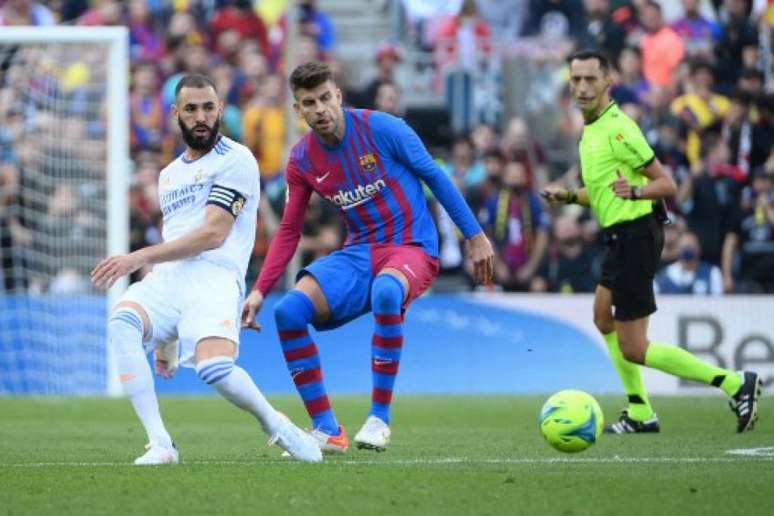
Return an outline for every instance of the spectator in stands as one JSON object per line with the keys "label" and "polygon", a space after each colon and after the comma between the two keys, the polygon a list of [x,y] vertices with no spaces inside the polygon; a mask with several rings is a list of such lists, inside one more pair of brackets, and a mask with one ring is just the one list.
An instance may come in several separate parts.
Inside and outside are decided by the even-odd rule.
{"label": "spectator in stands", "polygon": [[586,15],[588,23],[585,36],[583,40],[584,47],[603,51],[609,58],[613,62],[617,62],[620,54],[625,45],[626,33],[621,25],[611,18],[610,11],[610,0],[584,0]]}
{"label": "spectator in stands", "polygon": [[[2,127],[0,131],[0,143],[3,147],[0,151],[0,276],[4,290],[10,292],[21,290],[25,287],[19,262],[19,256],[15,234],[15,229],[19,228],[19,222],[15,212],[16,198],[19,187],[19,173],[12,145],[14,128],[9,131],[7,127]],[[18,125],[21,113],[9,113],[10,108],[6,108],[4,125]]]}
{"label": "spectator in stands", "polygon": [[651,84],[642,76],[642,57],[640,49],[636,47],[628,46],[621,50],[617,63],[617,68],[612,72],[613,79],[613,83],[610,90],[611,98],[620,104],[622,101],[632,100],[642,104],[649,104],[649,94],[652,88]]}
{"label": "spectator in stands", "polygon": [[758,56],[758,32],[753,22],[749,19],[745,0],[723,0],[726,13],[726,21],[722,23],[720,36],[715,47],[716,64],[718,72],[718,87],[720,91],[730,93],[742,71],[746,68],[755,67]]}
{"label": "spectator in stands", "polygon": [[489,196],[486,202],[485,218],[482,226],[494,243],[497,250],[495,261],[495,281],[507,291],[524,291],[528,290],[532,280],[545,255],[548,242],[549,217],[537,195],[527,185],[526,167],[520,162],[509,162],[505,167],[501,190]]}
{"label": "spectator in stands", "polygon": [[740,192],[740,182],[741,174],[736,167],[729,164],[730,152],[727,145],[716,134],[712,134],[705,143],[702,162],[692,165],[690,175],[686,176],[678,188],[677,200],[686,218],[689,228],[698,236],[705,259],[710,263],[719,264],[724,235],[730,230],[739,206]]}
{"label": "spectator in stands", "polygon": [[235,82],[235,72],[233,66],[227,62],[220,62],[212,70],[210,75],[216,85],[217,91],[223,103],[224,107],[222,121],[220,129],[223,134],[238,141],[242,141],[242,113],[238,103],[238,95],[228,95],[234,90],[233,86]]}
{"label": "spectator in stands", "polygon": [[133,61],[146,59],[151,60],[159,60],[164,54],[165,50],[163,41],[158,31],[155,30],[153,17],[146,0],[130,0],[128,8],[128,16],[127,23],[130,33],[130,57]]}
{"label": "spectator in stands", "polygon": [[684,232],[679,240],[679,259],[673,263],[661,269],[657,274],[654,280],[654,289],[656,293],[667,294],[721,295],[723,291],[723,282],[720,268],[716,265],[701,260],[701,250],[699,241],[695,234],[690,232]]}
{"label": "spectator in stands", "polygon": [[213,51],[225,55],[224,49],[220,46],[222,34],[232,31],[239,35],[241,39],[252,39],[258,42],[261,52],[266,56],[272,55],[269,44],[267,30],[262,19],[255,14],[251,0],[231,0],[226,2],[221,2],[222,6],[216,11],[209,24],[210,35]]}
{"label": "spectator in stands", "polygon": [[[336,38],[334,25],[329,15],[318,8],[316,0],[299,0],[294,10],[297,17],[296,21],[299,25],[299,36],[310,38],[315,42],[322,60],[330,60],[333,56],[335,50]],[[280,36],[278,40],[279,44],[274,52],[281,53],[287,33],[287,10],[280,20],[278,26]],[[304,62],[299,60],[298,65]]]}
{"label": "spectator in stands", "polygon": [[433,39],[434,45],[434,57],[437,65],[442,71],[448,67],[452,67],[469,71],[476,71],[480,61],[491,53],[491,32],[486,20],[482,16],[474,0],[464,0],[458,15],[444,18],[439,24],[437,33]]}
{"label": "spectator in stands", "polygon": [[729,110],[730,104],[728,98],[713,91],[714,79],[714,71],[712,65],[706,61],[696,60],[691,63],[688,87],[689,91],[673,100],[670,106],[671,113],[682,121],[684,127],[687,132],[686,147],[686,156],[691,164],[697,163],[700,158],[703,134],[709,129],[718,128],[723,118]]}
{"label": "spectator in stands", "polygon": [[765,76],[758,68],[745,68],[739,77],[737,84],[737,90],[742,91],[751,94],[754,98],[764,93],[764,86]]}
{"label": "spectator in stands", "polygon": [[443,166],[444,170],[447,174],[461,190],[474,186],[482,182],[485,178],[485,172],[482,163],[476,159],[475,150],[471,141],[467,136],[457,137],[451,148],[451,154],[449,162]]}
{"label": "spectator in stands", "polygon": [[528,15],[523,26],[522,35],[527,36],[541,36],[551,39],[570,39],[576,42],[584,41],[586,27],[586,18],[582,0],[529,0],[527,11]]}
{"label": "spectator in stands", "polygon": [[484,123],[479,123],[471,130],[471,141],[474,147],[474,151],[477,159],[482,159],[485,154],[493,150],[498,150],[499,143],[496,129],[492,124]]}
{"label": "spectator in stands", "polygon": [[486,202],[489,197],[499,191],[502,186],[502,177],[505,167],[506,161],[502,153],[497,149],[489,149],[481,158],[486,175],[486,179],[478,185],[468,188],[464,191],[465,199],[474,214],[482,225],[487,220],[488,216],[486,212]]}
{"label": "spectator in stands", "polygon": [[374,58],[377,71],[376,75],[366,86],[361,92],[356,93],[350,101],[355,107],[369,109],[374,109],[376,105],[376,97],[380,86],[385,83],[389,83],[396,84],[396,69],[401,60],[400,51],[396,45],[385,41],[378,46]]}
{"label": "spectator in stands", "polygon": [[80,16],[77,21],[77,24],[83,26],[95,26],[118,25],[123,22],[123,8],[121,3],[116,0],[101,0],[92,3],[92,7]]}
{"label": "spectator in stands", "polygon": [[401,89],[396,83],[384,82],[378,88],[376,95],[374,108],[379,111],[385,112],[397,116],[402,116],[403,112],[403,108],[401,102]]}
{"label": "spectator in stands", "polygon": [[243,142],[253,153],[258,161],[262,182],[262,188],[276,214],[280,214],[284,203],[284,183],[283,179],[285,143],[287,127],[285,112],[285,79],[277,74],[272,74],[265,79],[259,89],[246,104],[243,117]]}
{"label": "spectator in stands", "polygon": [[726,235],[723,248],[723,279],[726,292],[755,293],[774,293],[774,170],[767,170],[753,178],[752,186],[752,199],[751,206],[740,211],[731,230]]}
{"label": "spectator in stands", "polygon": [[657,2],[650,0],[646,0],[640,9],[639,20],[646,33],[642,38],[640,42],[643,60],[643,75],[650,83],[661,88],[671,88],[674,84],[674,74],[685,54],[685,49],[683,41],[675,31],[664,23],[661,8]]}
{"label": "spectator in stands", "polygon": [[30,25],[35,26],[54,25],[56,22],[53,12],[47,7],[41,3],[28,0],[7,0],[5,4],[0,8],[0,26],[23,26]]}
{"label": "spectator in stands", "polygon": [[659,269],[665,268],[678,260],[680,255],[680,238],[686,230],[686,223],[684,218],[679,215],[672,215],[672,223],[664,226],[664,244],[659,264]]}
{"label": "spectator in stands", "polygon": [[548,181],[547,160],[547,155],[541,144],[534,139],[524,118],[514,116],[508,123],[501,142],[501,149],[507,161],[519,161],[526,167],[528,186],[535,188],[539,187]]}
{"label": "spectator in stands", "polygon": [[131,87],[129,98],[131,130],[130,134],[131,147],[154,145],[160,143],[162,136],[162,131],[166,128],[165,118],[167,114],[167,108],[163,105],[159,91],[159,83],[158,70],[155,62],[148,60],[136,62],[133,68]]}
{"label": "spectator in stands", "polygon": [[755,122],[752,115],[753,97],[748,93],[740,91],[731,96],[731,106],[725,118],[722,131],[723,137],[731,151],[730,162],[740,170],[746,179],[753,171],[764,164],[771,150],[772,134],[772,128],[766,117],[767,112],[765,108],[756,112]]}
{"label": "spectator in stands", "polygon": [[531,282],[530,290],[537,292],[551,292],[572,293],[591,292],[595,290],[600,272],[600,255],[594,252],[594,248],[585,246],[581,227],[577,219],[569,215],[563,215],[554,219],[552,226],[553,239],[550,250],[540,266],[536,275]]}
{"label": "spectator in stands", "polygon": [[711,59],[714,52],[714,44],[720,35],[720,26],[714,21],[704,17],[700,11],[700,0],[682,0],[683,12],[683,16],[671,24],[672,29],[682,38],[686,48],[687,55],[691,57],[701,57],[705,59]]}
{"label": "spectator in stands", "polygon": [[682,141],[680,137],[681,121],[674,116],[669,115],[662,116],[656,131],[657,138],[652,147],[657,157],[664,167],[668,167],[671,174],[679,184],[689,172],[690,166],[682,148]]}

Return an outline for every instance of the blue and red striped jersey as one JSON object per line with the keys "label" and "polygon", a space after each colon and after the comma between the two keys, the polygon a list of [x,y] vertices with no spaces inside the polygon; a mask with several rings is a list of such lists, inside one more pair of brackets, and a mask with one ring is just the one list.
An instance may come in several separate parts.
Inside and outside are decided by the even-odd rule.
{"label": "blue and red striped jersey", "polygon": [[481,228],[457,189],[434,161],[415,132],[401,119],[385,113],[367,110],[344,109],[345,128],[342,141],[334,146],[327,145],[311,130],[291,150],[286,172],[287,202],[280,227],[271,245],[256,286],[263,293],[269,292],[296,250],[308,201],[313,191],[341,208],[347,228],[345,246],[366,243],[386,243],[419,245],[431,256],[438,257],[438,234],[424,196],[421,180],[425,182],[467,239],[480,232]]}

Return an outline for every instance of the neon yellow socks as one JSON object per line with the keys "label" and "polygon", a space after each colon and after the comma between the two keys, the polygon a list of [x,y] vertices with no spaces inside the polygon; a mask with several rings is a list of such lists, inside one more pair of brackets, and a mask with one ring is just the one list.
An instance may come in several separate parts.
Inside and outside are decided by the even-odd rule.
{"label": "neon yellow socks", "polygon": [[682,378],[693,380],[721,388],[727,395],[732,396],[736,394],[741,386],[741,377],[734,371],[724,369],[705,363],[681,347],[655,342],[650,342],[645,357],[645,365]]}
{"label": "neon yellow socks", "polygon": [[631,419],[638,421],[645,421],[649,419],[653,416],[653,410],[650,404],[647,393],[643,384],[639,365],[625,360],[619,346],[617,332],[612,332],[603,336],[609,350],[612,361],[618,374],[621,379],[629,401],[628,410],[628,414]]}

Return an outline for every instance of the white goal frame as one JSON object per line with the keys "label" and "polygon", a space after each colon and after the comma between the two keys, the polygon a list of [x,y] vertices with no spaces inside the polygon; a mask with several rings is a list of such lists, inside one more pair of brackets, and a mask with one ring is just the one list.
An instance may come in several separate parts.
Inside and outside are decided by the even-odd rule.
{"label": "white goal frame", "polygon": [[[128,47],[129,33],[127,27],[86,27],[56,26],[52,27],[3,27],[0,31],[0,44],[10,44],[105,43],[109,46],[106,78],[107,102],[107,208],[107,252],[109,256],[128,253],[129,241],[129,212],[128,205],[129,171],[129,108],[128,104],[129,86],[129,60]],[[105,341],[107,372],[106,394],[114,396],[122,394],[116,373],[115,361]],[[109,290],[107,295],[108,309],[113,305],[129,284],[125,276]]]}

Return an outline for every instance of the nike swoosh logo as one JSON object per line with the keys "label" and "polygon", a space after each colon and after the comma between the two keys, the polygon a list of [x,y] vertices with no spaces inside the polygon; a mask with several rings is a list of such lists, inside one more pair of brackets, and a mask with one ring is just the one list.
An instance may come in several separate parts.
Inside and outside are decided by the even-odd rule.
{"label": "nike swoosh logo", "polygon": [[374,358],[374,364],[379,365],[386,365],[392,363],[393,361],[389,359],[386,359]]}
{"label": "nike swoosh logo", "polygon": [[328,172],[322,176],[317,177],[315,178],[318,184],[322,182],[329,176],[331,172]]}
{"label": "nike swoosh logo", "polygon": [[403,267],[415,278],[417,278],[417,276],[414,271],[410,268],[408,264],[404,264]]}

